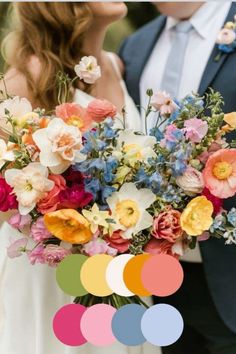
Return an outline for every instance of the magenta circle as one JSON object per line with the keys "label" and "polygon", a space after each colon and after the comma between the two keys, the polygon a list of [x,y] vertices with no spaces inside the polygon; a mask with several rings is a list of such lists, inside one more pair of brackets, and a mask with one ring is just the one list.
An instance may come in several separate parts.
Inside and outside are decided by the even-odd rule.
{"label": "magenta circle", "polygon": [[53,328],[55,336],[64,344],[70,346],[81,346],[87,342],[83,335],[81,331],[80,324],[81,318],[85,311],[86,311],[86,307],[79,304],[69,304],[60,308],[55,315],[53,321]]}

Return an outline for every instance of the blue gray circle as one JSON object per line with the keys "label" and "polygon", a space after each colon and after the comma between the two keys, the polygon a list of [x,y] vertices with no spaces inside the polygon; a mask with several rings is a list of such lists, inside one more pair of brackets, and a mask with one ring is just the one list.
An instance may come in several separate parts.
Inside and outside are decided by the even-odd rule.
{"label": "blue gray circle", "polygon": [[118,310],[114,315],[112,321],[112,331],[117,340],[123,344],[129,346],[135,346],[143,344],[146,340],[142,334],[141,325],[141,320],[146,310],[146,307],[136,304],[130,304],[123,306]]}
{"label": "blue gray circle", "polygon": [[166,304],[158,304],[149,308],[144,314],[141,321],[141,326],[142,332],[147,341],[154,345],[163,347],[168,346],[176,342],[180,337],[183,331],[184,325],[183,319],[181,315],[178,310],[174,307],[170,305]]}

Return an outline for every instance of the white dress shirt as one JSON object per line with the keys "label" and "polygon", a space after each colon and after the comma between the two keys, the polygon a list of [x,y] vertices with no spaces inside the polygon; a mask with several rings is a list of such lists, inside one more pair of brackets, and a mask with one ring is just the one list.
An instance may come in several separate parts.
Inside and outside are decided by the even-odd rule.
{"label": "white dress shirt", "polygon": [[[185,97],[189,93],[198,91],[204,71],[216,42],[217,35],[224,24],[232,2],[221,2],[211,1],[203,4],[199,9],[189,20],[193,27],[190,34],[186,50],[181,80],[177,99]],[[146,93],[147,89],[152,88],[155,93],[161,89],[161,84],[168,56],[170,52],[174,35],[174,26],[179,22],[173,18],[168,16],[165,27],[156,44],[147,62],[140,80],[140,95],[142,108],[147,106],[147,98]],[[196,249],[187,252],[183,259],[187,261],[197,262],[201,262],[201,257],[198,244]],[[155,117],[150,115],[148,119],[148,130],[153,127],[155,121]],[[144,113],[142,119],[144,128]]]}

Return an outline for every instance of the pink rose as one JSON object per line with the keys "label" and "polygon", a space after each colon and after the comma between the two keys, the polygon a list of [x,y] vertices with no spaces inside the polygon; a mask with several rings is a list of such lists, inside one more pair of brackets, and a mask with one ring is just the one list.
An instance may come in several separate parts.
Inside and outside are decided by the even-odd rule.
{"label": "pink rose", "polygon": [[32,224],[30,232],[30,236],[37,242],[41,242],[50,238],[52,235],[46,228],[44,222],[44,218],[42,217],[40,217]]}
{"label": "pink rose", "polygon": [[180,225],[180,219],[181,213],[178,211],[170,208],[167,210],[162,212],[154,219],[153,223],[152,236],[156,238],[157,239],[164,239],[172,243],[174,243],[177,239],[181,237],[183,233],[183,231]]}
{"label": "pink rose", "polygon": [[58,175],[50,175],[48,178],[55,183],[55,184],[52,190],[47,193],[46,196],[37,203],[37,207],[38,211],[42,214],[45,214],[57,210],[60,200],[59,196],[60,192],[64,190],[66,187],[66,182],[64,178],[62,176]]}
{"label": "pink rose", "polygon": [[236,32],[235,34],[234,30],[226,28],[223,28],[219,33],[217,38],[217,42],[218,44],[229,45],[233,43],[235,41],[236,37]]}
{"label": "pink rose", "polygon": [[176,182],[178,186],[188,193],[194,193],[196,194],[201,193],[205,185],[204,182],[203,177],[201,172],[190,166],[188,166],[183,175],[176,178]]}
{"label": "pink rose", "polygon": [[42,245],[38,245],[32,250],[28,252],[28,257],[31,264],[33,265],[37,263],[45,264],[43,263],[45,263],[44,254],[43,256],[44,250],[44,246]]}
{"label": "pink rose", "polygon": [[173,244],[166,240],[160,240],[153,238],[145,245],[144,250],[145,252],[153,255],[158,254],[171,254],[171,249]]}
{"label": "pink rose", "polygon": [[200,143],[203,138],[207,133],[208,129],[208,125],[207,122],[197,118],[193,118],[185,121],[184,125],[185,127],[184,132],[185,130],[186,138],[189,139],[191,142],[196,143]]}
{"label": "pink rose", "polygon": [[176,258],[178,258],[183,255],[183,251],[182,242],[178,242],[174,243],[174,244],[166,240],[158,240],[154,238],[153,238],[145,245],[144,250],[144,252],[154,255],[159,254],[167,254],[172,256]]}
{"label": "pink rose", "polygon": [[91,128],[92,123],[92,119],[87,110],[78,104],[74,103],[65,103],[56,107],[56,116],[64,120],[67,124],[77,126],[81,131],[85,131]]}
{"label": "pink rose", "polygon": [[105,119],[109,117],[112,118],[114,118],[117,113],[117,109],[113,104],[108,101],[104,99],[102,100],[98,99],[94,99],[96,100],[91,101],[88,106],[87,109],[88,112],[94,121],[98,123],[102,122]]}
{"label": "pink rose", "polygon": [[121,231],[117,230],[119,231],[112,232],[114,233],[110,236],[108,235],[104,238],[109,245],[110,246],[118,251],[118,253],[124,253],[129,250],[130,240],[124,239],[121,235]]}
{"label": "pink rose", "polygon": [[0,177],[0,211],[2,212],[6,212],[13,209],[17,209],[18,208],[18,204],[16,198],[16,197],[13,193],[13,188],[8,185],[5,180],[5,179]]}
{"label": "pink rose", "polygon": [[7,253],[9,258],[14,258],[18,257],[22,255],[22,252],[24,252],[26,248],[28,241],[29,240],[25,237],[20,239],[19,239],[10,244],[10,245],[7,249]]}
{"label": "pink rose", "polygon": [[54,245],[47,245],[43,252],[43,256],[45,263],[52,267],[56,267],[65,257],[71,254],[71,251],[60,246]]}
{"label": "pink rose", "polygon": [[151,104],[154,108],[158,110],[162,116],[168,116],[172,114],[178,107],[176,103],[174,102],[169,94],[164,91],[159,91],[155,94],[154,94],[151,100]]}
{"label": "pink rose", "polygon": [[8,222],[12,227],[16,229],[21,230],[26,226],[29,225],[32,219],[30,215],[21,215],[18,213],[17,213],[10,218]]}

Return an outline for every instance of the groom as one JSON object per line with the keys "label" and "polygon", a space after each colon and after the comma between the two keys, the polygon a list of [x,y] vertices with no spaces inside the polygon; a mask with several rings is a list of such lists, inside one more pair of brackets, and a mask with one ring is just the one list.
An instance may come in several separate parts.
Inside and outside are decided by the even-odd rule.
{"label": "groom", "polygon": [[[175,97],[182,98],[193,91],[198,92],[202,95],[211,87],[220,92],[225,100],[224,112],[236,111],[236,50],[229,54],[222,53],[221,57],[218,61],[214,60],[219,52],[216,43],[217,34],[226,22],[233,21],[236,14],[236,3],[224,2],[163,2],[154,4],[163,15],[148,24],[126,40],[121,47],[120,55],[126,67],[125,77],[129,92],[137,105],[146,106],[146,90],[151,87],[154,91],[165,90]],[[179,309],[185,321],[184,333],[177,343],[162,349],[164,354],[236,354],[236,245],[226,246],[223,239],[211,239],[201,243],[194,252],[189,252],[182,261],[185,277],[182,287],[176,294],[166,298],[155,298],[155,301],[169,303]],[[236,198],[230,198],[224,206],[228,209],[236,206]],[[235,139],[236,137],[228,134],[228,139]]]}

